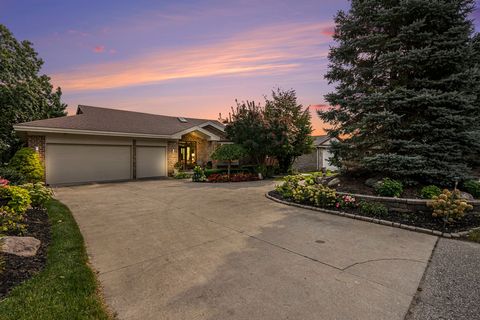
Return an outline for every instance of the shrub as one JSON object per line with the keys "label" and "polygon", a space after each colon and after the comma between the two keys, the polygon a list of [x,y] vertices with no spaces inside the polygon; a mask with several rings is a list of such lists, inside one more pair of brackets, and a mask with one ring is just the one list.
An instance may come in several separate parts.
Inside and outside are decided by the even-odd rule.
{"label": "shrub", "polygon": [[350,195],[344,195],[340,196],[337,196],[337,198],[335,206],[337,208],[356,208],[358,205],[356,201],[356,198]]}
{"label": "shrub", "polygon": [[316,187],[312,186],[304,186],[300,185],[293,189],[293,195],[292,197],[294,202],[301,203],[310,204],[314,205],[316,202],[317,197],[318,193],[318,189]]}
{"label": "shrub", "polygon": [[203,182],[207,180],[203,169],[199,166],[195,166],[193,170],[194,172],[192,176],[192,181],[195,182]]}
{"label": "shrub", "polygon": [[18,185],[26,183],[27,181],[24,175],[21,173],[17,171],[12,168],[6,167],[0,167],[0,177],[1,177],[8,180],[9,184]]}
{"label": "shrub", "polygon": [[467,192],[471,194],[474,198],[479,199],[480,197],[480,181],[473,180],[469,180],[464,183],[464,187]]}
{"label": "shrub", "polygon": [[175,180],[176,179],[188,179],[192,178],[192,174],[185,172],[179,172],[174,175]]}
{"label": "shrub", "polygon": [[233,182],[234,182],[253,181],[258,180],[258,175],[253,174],[249,173],[237,173],[230,176],[230,181]]}
{"label": "shrub", "polygon": [[318,191],[316,196],[315,203],[316,206],[324,208],[331,207],[335,206],[337,199],[336,191],[335,190],[322,185],[317,185],[316,187]]}
{"label": "shrub", "polygon": [[44,169],[41,161],[39,155],[35,151],[30,148],[22,148],[13,156],[9,163],[9,167],[15,170],[24,175],[28,182],[38,182],[43,180],[44,174]]}
{"label": "shrub", "polygon": [[387,178],[384,178],[384,179],[375,185],[375,190],[378,195],[386,197],[400,197],[403,191],[403,184],[399,181]]}
{"label": "shrub", "polygon": [[279,193],[284,199],[292,199],[293,197],[293,190],[298,187],[299,183],[304,179],[304,176],[298,175],[294,175],[290,176],[285,176],[283,179],[284,182],[280,185],[275,186],[275,191]]}
{"label": "shrub", "polygon": [[378,216],[380,217],[388,215],[388,210],[386,206],[380,203],[361,201],[359,205],[360,210],[363,214],[368,215]]}
{"label": "shrub", "polygon": [[454,222],[454,221],[462,218],[467,210],[472,210],[474,206],[468,204],[467,200],[462,198],[459,190],[450,191],[446,189],[438,196],[434,196],[428,204],[433,210],[432,216],[442,218],[446,222]]}
{"label": "shrub", "polygon": [[24,218],[23,214],[16,213],[11,210],[5,207],[0,207],[0,234],[5,233],[16,233],[21,234],[25,232]]}
{"label": "shrub", "polygon": [[230,180],[230,178],[228,174],[212,174],[207,178],[208,182],[229,182]]}
{"label": "shrub", "polygon": [[30,196],[29,191],[25,189],[18,186],[8,186],[0,188],[0,199],[6,200],[6,204],[2,208],[7,211],[10,211],[17,214],[24,214],[31,204],[31,200]]}
{"label": "shrub", "polygon": [[20,186],[25,189],[29,192],[29,194],[31,199],[31,203],[32,207],[38,208],[42,208],[45,206],[46,202],[52,199],[53,193],[53,192],[50,188],[46,187],[44,183],[40,182],[36,182],[38,183],[30,183],[22,185]]}
{"label": "shrub", "polygon": [[430,186],[426,186],[421,189],[420,194],[423,199],[431,199],[435,196],[439,196],[442,192],[442,190],[438,187],[434,185],[428,185]]}

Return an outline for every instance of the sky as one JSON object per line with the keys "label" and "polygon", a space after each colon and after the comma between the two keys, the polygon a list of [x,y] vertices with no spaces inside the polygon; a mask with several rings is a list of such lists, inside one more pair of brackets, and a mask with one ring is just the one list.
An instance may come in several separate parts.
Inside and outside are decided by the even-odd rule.
{"label": "sky", "polygon": [[[30,40],[45,63],[41,71],[51,76],[53,85],[62,87],[63,101],[68,104],[69,114],[75,114],[77,104],[91,105],[166,115],[217,119],[220,112],[224,118],[235,104],[235,99],[260,101],[275,88],[295,89],[300,103],[311,109],[314,134],[322,134],[324,126],[314,111],[325,105],[324,95],[333,89],[324,78],[328,65],[327,54],[332,43],[333,19],[336,11],[349,8],[348,0],[159,0],[155,1],[139,0],[134,1],[114,0],[79,1],[63,0],[0,0],[0,23],[6,25],[18,40]],[[477,30],[480,30],[480,9],[473,14]]]}

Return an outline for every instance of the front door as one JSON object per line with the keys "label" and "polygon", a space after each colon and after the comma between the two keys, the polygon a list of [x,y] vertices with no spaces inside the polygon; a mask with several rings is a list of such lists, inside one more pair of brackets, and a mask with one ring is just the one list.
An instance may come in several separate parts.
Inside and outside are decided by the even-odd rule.
{"label": "front door", "polygon": [[180,141],[179,144],[179,150],[178,154],[179,156],[179,160],[182,164],[183,169],[186,170],[193,169],[193,168],[196,164],[196,142],[192,141]]}

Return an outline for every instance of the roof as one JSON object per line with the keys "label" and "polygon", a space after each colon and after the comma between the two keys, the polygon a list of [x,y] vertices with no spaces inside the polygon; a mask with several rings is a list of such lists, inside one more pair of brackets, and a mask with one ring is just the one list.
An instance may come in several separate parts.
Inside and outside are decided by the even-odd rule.
{"label": "roof", "polygon": [[[198,129],[204,127],[213,127],[223,132],[224,125],[215,120],[168,116],[121,110],[89,106],[79,105],[77,111],[76,115],[34,121],[18,124],[14,126],[17,131],[39,131],[43,128],[46,133],[49,129],[53,132],[72,131],[91,131],[95,133],[101,132],[108,133],[136,134],[167,137],[180,133],[186,133],[191,129]],[[206,132],[213,132],[205,129]]]}
{"label": "roof", "polygon": [[314,144],[315,146],[319,146],[327,142],[332,139],[330,136],[326,135],[323,135],[319,136],[313,136],[314,140]]}

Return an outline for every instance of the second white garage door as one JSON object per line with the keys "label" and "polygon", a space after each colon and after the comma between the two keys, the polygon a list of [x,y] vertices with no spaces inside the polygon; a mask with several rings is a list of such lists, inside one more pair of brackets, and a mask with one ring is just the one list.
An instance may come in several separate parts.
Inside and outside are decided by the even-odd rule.
{"label": "second white garage door", "polygon": [[64,144],[47,144],[46,153],[46,182],[49,184],[66,184],[99,181],[105,181],[126,180],[131,179],[131,146],[86,145]]}
{"label": "second white garage door", "polygon": [[166,161],[166,148],[164,147],[137,146],[136,151],[136,177],[139,178],[158,177],[162,177],[167,175]]}

